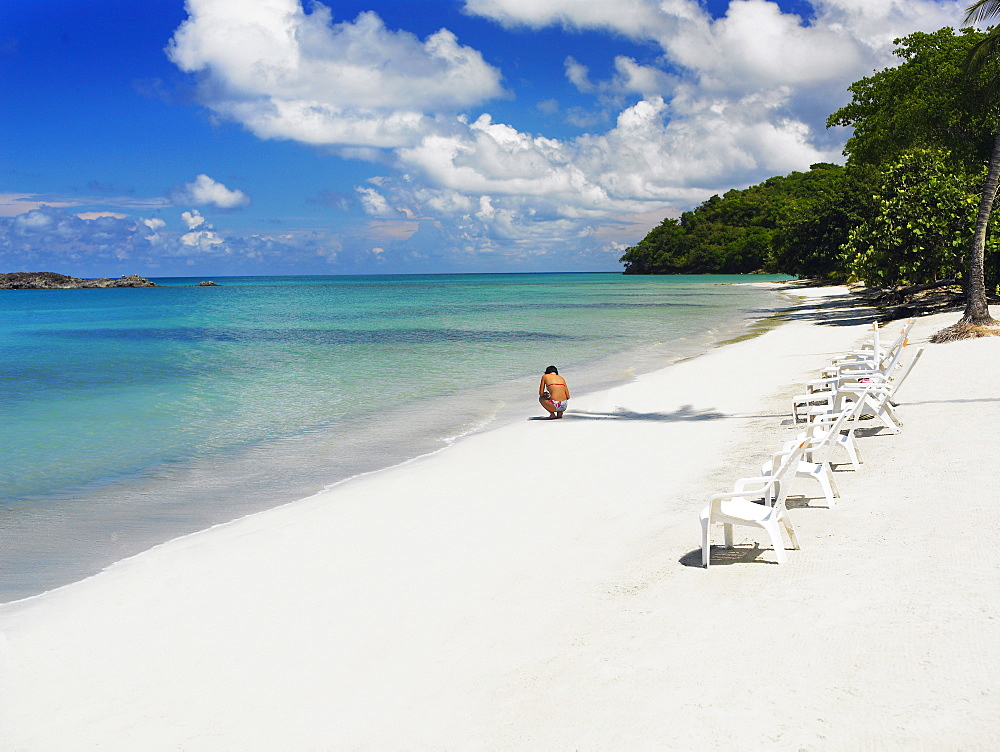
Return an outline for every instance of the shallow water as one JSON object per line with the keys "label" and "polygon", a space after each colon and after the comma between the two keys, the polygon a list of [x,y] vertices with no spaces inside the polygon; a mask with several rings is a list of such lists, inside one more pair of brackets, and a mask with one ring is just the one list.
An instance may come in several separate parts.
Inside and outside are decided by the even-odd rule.
{"label": "shallow water", "polygon": [[164,540],[317,492],[335,482],[440,448],[456,437],[488,425],[539,414],[535,396],[539,375],[550,362],[558,365],[576,394],[616,383],[702,351],[773,312],[781,303],[772,291],[729,282],[777,279],[764,277],[628,277],[618,274],[526,274],[522,275],[459,275],[219,278],[220,287],[200,288],[193,279],[159,279],[160,289],[7,291],[0,293],[0,381],[4,419],[0,439],[0,602],[26,596],[79,578]]}

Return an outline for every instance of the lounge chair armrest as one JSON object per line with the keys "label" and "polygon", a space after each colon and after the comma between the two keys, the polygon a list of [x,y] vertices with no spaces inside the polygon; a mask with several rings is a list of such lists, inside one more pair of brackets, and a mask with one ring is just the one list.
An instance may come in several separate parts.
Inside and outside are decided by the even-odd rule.
{"label": "lounge chair armrest", "polygon": [[758,480],[765,480],[768,482],[762,484],[757,488],[751,488],[736,490],[732,492],[713,494],[709,500],[712,502],[729,499],[749,496],[756,497],[763,496],[774,481],[770,478]]}
{"label": "lounge chair armrest", "polygon": [[808,392],[812,393],[816,391],[827,390],[831,389],[838,381],[837,377],[833,377],[813,380],[806,383],[805,385]]}
{"label": "lounge chair armrest", "polygon": [[735,481],[733,485],[733,491],[726,495],[726,498],[730,498],[756,492],[762,492],[774,482],[772,476],[760,476],[758,477],[740,478]]}

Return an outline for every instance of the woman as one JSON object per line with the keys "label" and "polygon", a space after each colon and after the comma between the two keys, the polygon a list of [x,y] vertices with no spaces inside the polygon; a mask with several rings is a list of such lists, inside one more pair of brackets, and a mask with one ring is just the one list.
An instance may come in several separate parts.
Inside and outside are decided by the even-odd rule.
{"label": "woman", "polygon": [[555,419],[562,418],[570,396],[570,392],[564,379],[558,375],[558,369],[554,366],[549,366],[542,377],[539,388],[539,402],[550,414],[548,419]]}

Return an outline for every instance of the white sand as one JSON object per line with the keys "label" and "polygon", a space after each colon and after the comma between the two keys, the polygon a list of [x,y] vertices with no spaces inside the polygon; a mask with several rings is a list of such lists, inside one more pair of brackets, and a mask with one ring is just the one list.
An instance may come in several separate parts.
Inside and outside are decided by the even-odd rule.
{"label": "white sand", "polygon": [[[833,511],[816,498],[789,503],[802,548],[778,567],[767,540],[737,529],[738,552],[701,569],[698,514],[710,494],[749,474],[792,432],[787,401],[827,360],[865,338],[865,324],[829,325],[846,296],[841,288],[826,288],[811,309],[758,338],[727,346],[610,391],[574,398],[564,421],[526,421],[466,438],[445,451],[341,485],[328,493],[159,546],[80,583],[0,608],[0,750],[461,750],[860,749],[990,749],[1000,743],[1000,555],[994,539],[1000,519],[992,437],[997,424],[1000,339],[929,346],[900,395],[903,433],[873,432],[859,441],[867,463],[858,474],[843,466],[837,476],[843,499]],[[919,343],[957,317],[949,314],[919,319],[912,339]],[[791,492],[817,496],[815,485],[803,479]]]}

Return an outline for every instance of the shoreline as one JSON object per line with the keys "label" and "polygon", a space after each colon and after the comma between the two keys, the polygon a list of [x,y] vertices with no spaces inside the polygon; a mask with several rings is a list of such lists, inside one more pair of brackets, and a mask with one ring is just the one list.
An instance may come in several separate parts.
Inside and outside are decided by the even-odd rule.
{"label": "shoreline", "polygon": [[[467,436],[447,449],[339,486],[334,490],[163,544],[81,582],[0,608],[0,739],[15,748],[56,749],[67,741],[110,749],[646,749],[775,745],[787,749],[988,747],[1000,734],[997,693],[988,691],[1000,659],[991,647],[1000,633],[1000,607],[992,595],[1000,562],[992,546],[975,545],[971,568],[964,538],[972,534],[963,506],[981,523],[997,519],[987,500],[968,499],[969,485],[984,482],[953,464],[952,453],[985,460],[987,446],[971,453],[964,430],[985,431],[997,348],[982,340],[929,347],[901,396],[904,433],[861,438],[866,464],[860,473],[837,472],[844,500],[832,511],[809,500],[791,509],[803,550],[789,552],[789,565],[775,566],[766,542],[743,548],[731,563],[701,570],[697,515],[711,492],[727,489],[793,432],[786,403],[825,361],[863,339],[871,318],[825,289],[792,310],[784,324],[750,340],[730,344],[607,390],[575,398],[564,420],[541,424],[528,420]],[[918,320],[913,339],[920,343],[953,317],[944,313]],[[963,502],[943,521],[936,497],[950,486]],[[960,635],[949,622],[955,608],[965,621]],[[737,544],[761,539],[737,533]],[[813,490],[803,481],[791,494]]]}
{"label": "shoreline", "polygon": [[[429,397],[386,410],[381,429],[371,425],[370,416],[362,415],[331,426],[308,426],[295,435],[277,437],[161,466],[143,467],[129,475],[95,481],[34,500],[39,508],[22,510],[24,516],[12,515],[0,533],[0,569],[7,571],[6,584],[0,588],[0,603],[12,603],[77,582],[157,545],[266,510],[322,494],[355,478],[366,476],[442,450],[468,436],[522,421],[537,405],[532,397],[538,378],[533,374],[493,384],[486,399],[459,422],[450,417],[454,397]],[[629,383],[639,376],[703,354],[731,341],[752,335],[759,323],[777,314],[750,309],[721,327],[575,364],[572,370],[574,393],[581,395]],[[782,311],[791,304],[782,282],[718,283],[724,286],[746,284],[774,291],[766,311]],[[378,454],[357,450],[378,441]],[[212,504],[198,503],[207,494],[212,494]],[[379,433],[393,425],[401,427],[387,435]]]}

